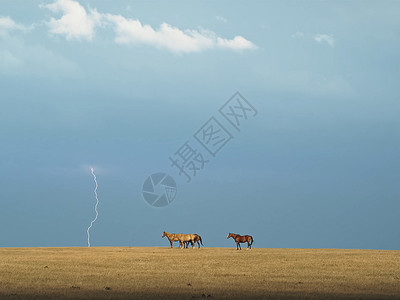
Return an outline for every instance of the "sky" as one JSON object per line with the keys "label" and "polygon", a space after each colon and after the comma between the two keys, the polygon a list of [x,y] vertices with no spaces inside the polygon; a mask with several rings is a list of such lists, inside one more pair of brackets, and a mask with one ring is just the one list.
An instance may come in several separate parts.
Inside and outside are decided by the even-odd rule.
{"label": "sky", "polygon": [[[0,5],[0,247],[80,247],[95,246],[168,246],[162,232],[201,234],[205,247],[234,247],[234,241],[225,239],[228,233],[252,234],[255,247],[293,248],[400,249],[400,170],[400,111],[398,83],[400,76],[400,2],[394,1],[142,1],[44,0],[40,1],[4,0]],[[99,186],[96,190],[92,167]]]}

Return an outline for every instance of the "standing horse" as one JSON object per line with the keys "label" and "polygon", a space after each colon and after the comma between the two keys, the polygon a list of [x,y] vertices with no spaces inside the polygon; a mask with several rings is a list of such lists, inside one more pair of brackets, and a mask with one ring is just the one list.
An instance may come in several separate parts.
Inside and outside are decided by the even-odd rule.
{"label": "standing horse", "polygon": [[172,249],[173,247],[173,242],[175,241],[179,241],[177,237],[176,238],[175,234],[168,233],[164,231],[162,237],[163,239],[166,236],[168,239],[170,243],[171,247]]}
{"label": "standing horse", "polygon": [[253,237],[249,235],[246,235],[242,236],[237,234],[229,233],[229,235],[227,237],[228,240],[231,236],[234,239],[237,245],[237,250],[241,249],[240,243],[244,243],[247,242],[248,244],[247,249],[251,249],[251,246],[253,242]]}
{"label": "standing horse", "polygon": [[175,238],[177,238],[180,244],[181,249],[182,248],[184,247],[184,243],[187,242],[192,244],[192,247],[194,250],[195,236],[194,234],[174,234]]}
{"label": "standing horse", "polygon": [[[200,247],[200,242],[202,246],[204,246],[202,242],[202,240],[201,236],[197,235],[199,234],[194,234],[195,238],[194,240],[195,244],[197,241],[198,247],[199,249]],[[188,242],[184,242],[184,247],[187,248],[188,248],[189,240]]]}

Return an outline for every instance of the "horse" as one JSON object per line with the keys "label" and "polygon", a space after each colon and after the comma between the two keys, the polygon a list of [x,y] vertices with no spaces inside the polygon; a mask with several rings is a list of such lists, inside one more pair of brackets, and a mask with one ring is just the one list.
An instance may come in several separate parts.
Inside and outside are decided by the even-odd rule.
{"label": "horse", "polygon": [[[200,247],[200,242],[202,246],[204,246],[202,242],[201,236],[197,235],[199,234],[194,234],[195,238],[194,240],[195,244],[197,241],[198,247],[199,249]],[[188,242],[184,242],[184,247],[187,248],[188,248],[189,240]]]}
{"label": "horse", "polygon": [[196,238],[194,234],[176,234],[174,235],[178,240],[180,245],[178,246],[181,248],[185,247],[184,246],[184,242],[191,243],[192,245],[193,250],[194,248],[195,238]]}
{"label": "horse", "polygon": [[237,245],[237,250],[241,249],[240,243],[244,243],[247,242],[248,244],[247,249],[251,249],[251,246],[253,242],[253,237],[249,235],[246,235],[242,236],[237,234],[229,233],[229,235],[227,237],[228,240],[231,236],[234,239]]}
{"label": "horse", "polygon": [[162,237],[162,238],[167,237],[170,243],[171,247],[172,249],[173,247],[173,242],[175,241],[179,241],[177,237],[175,237],[175,234],[168,233],[164,231]]}

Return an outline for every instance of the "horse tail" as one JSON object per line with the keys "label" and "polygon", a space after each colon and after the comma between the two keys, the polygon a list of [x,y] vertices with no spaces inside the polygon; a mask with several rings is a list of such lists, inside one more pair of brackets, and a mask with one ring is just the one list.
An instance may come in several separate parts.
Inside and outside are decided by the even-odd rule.
{"label": "horse tail", "polygon": [[250,245],[254,244],[253,243],[253,237],[251,235],[251,240]]}
{"label": "horse tail", "polygon": [[202,246],[203,246],[202,239],[200,235],[199,238],[199,239]]}

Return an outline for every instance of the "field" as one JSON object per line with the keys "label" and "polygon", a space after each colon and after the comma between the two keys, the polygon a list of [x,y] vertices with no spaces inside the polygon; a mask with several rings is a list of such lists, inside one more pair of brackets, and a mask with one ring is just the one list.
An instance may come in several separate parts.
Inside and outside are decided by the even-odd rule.
{"label": "field", "polygon": [[265,249],[255,248],[249,251],[230,248],[174,249],[158,247],[94,247],[90,248],[0,248],[0,299],[157,299],[194,299],[198,298],[225,299],[245,298],[250,299],[400,299],[400,251],[313,249]]}

